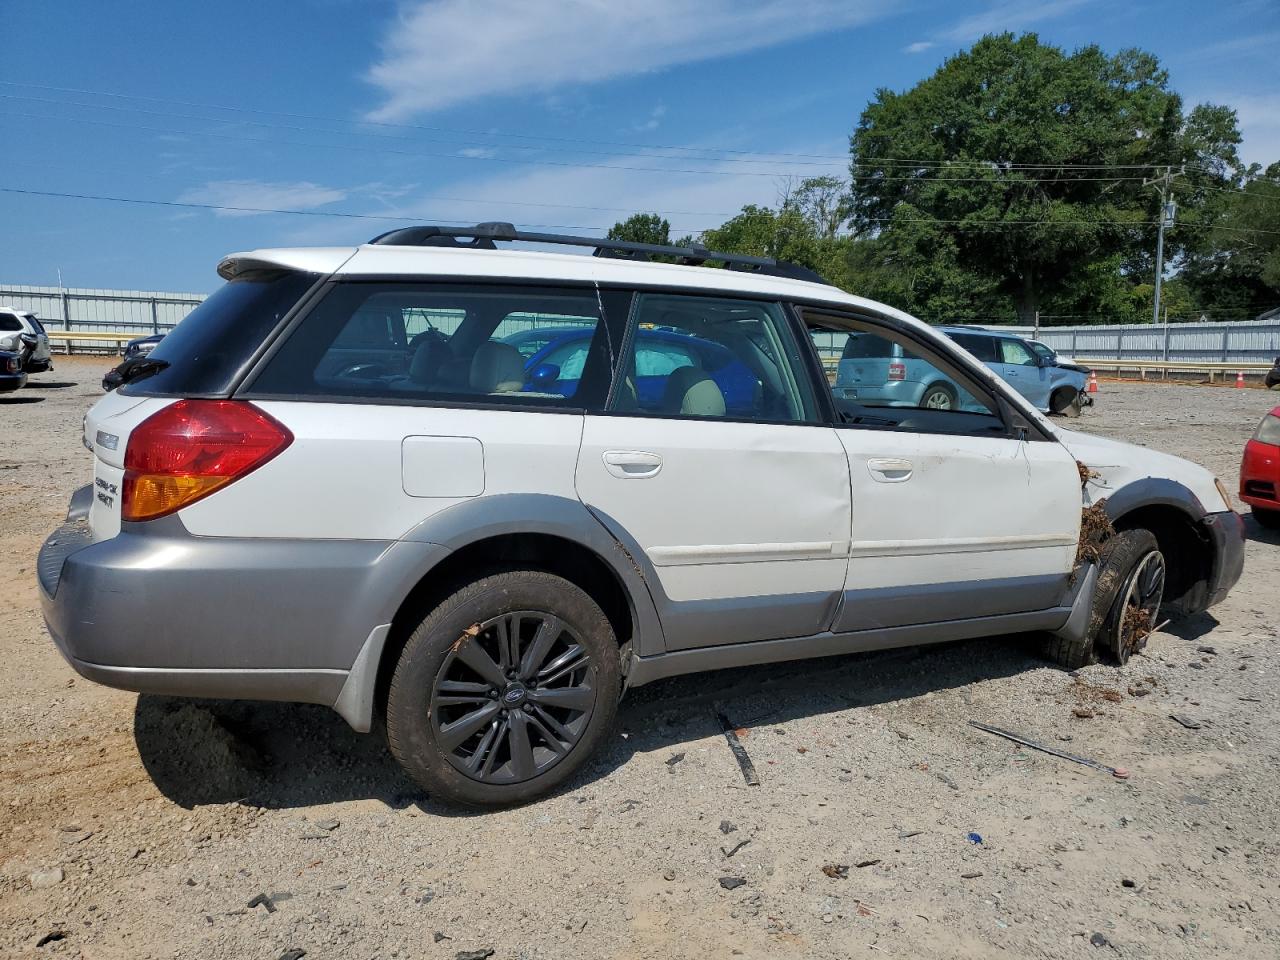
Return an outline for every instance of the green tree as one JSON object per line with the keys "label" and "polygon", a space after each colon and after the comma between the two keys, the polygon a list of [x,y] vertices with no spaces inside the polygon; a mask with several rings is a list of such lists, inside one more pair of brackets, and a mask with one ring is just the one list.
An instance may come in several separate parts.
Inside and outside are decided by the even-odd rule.
{"label": "green tree", "polygon": [[[852,224],[856,236],[876,241],[868,251],[856,246],[851,272],[865,280],[878,256],[909,276],[907,308],[959,308],[963,314],[1008,314],[1030,323],[1036,313],[1077,314],[1125,300],[1131,286],[1149,280],[1159,195],[1141,183],[1158,165],[1187,166],[1184,219],[1193,226],[1212,191],[1230,187],[1239,172],[1235,115],[1223,107],[1201,106],[1187,113],[1155,56],[1134,49],[1110,56],[1094,45],[1069,54],[1030,35],[1003,34],[984,38],[904,94],[881,89],[863,112],[851,140]],[[1194,228],[1169,234],[1165,254],[1172,264],[1191,248],[1179,238],[1197,236]]]}
{"label": "green tree", "polygon": [[702,243],[710,249],[785,260],[812,269],[833,284],[844,286],[848,284],[850,236],[842,231],[847,223],[850,210],[849,184],[840,178],[825,176],[785,181],[779,189],[777,209],[756,205],[745,205],[739,214],[717,228],[703,232]]}
{"label": "green tree", "polygon": [[654,213],[636,213],[624,221],[616,222],[606,235],[608,239],[664,245],[670,245],[670,222]]}
{"label": "green tree", "polygon": [[1280,163],[1274,163],[1264,171],[1251,170],[1243,189],[1226,196],[1214,212],[1215,216],[1201,246],[1188,256],[1180,275],[1201,311],[1216,319],[1245,319],[1280,304]]}

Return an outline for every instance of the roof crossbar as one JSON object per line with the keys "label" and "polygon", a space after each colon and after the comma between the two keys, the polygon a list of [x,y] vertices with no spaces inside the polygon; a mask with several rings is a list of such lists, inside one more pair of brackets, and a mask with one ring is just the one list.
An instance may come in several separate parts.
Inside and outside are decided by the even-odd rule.
{"label": "roof crossbar", "polygon": [[730,269],[827,284],[819,274],[798,264],[767,257],[712,251],[701,245],[683,246],[654,244],[612,239],[521,231],[509,222],[485,222],[472,227],[419,226],[396,229],[373,238],[369,244],[404,246],[434,246],[467,249],[497,250],[496,241],[514,241],[593,248],[593,255],[625,259],[648,260],[656,256],[671,257],[685,265],[700,265],[709,261],[723,263]]}

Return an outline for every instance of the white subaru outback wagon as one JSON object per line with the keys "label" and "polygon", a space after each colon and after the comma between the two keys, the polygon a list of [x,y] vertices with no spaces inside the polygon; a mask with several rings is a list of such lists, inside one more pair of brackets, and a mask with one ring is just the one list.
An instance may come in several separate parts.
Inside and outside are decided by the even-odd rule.
{"label": "white subaru outback wagon", "polygon": [[[355,248],[265,250],[228,256],[218,268],[227,283],[179,325],[128,383],[98,401],[84,422],[95,473],[41,552],[38,568],[46,621],[58,647],[79,674],[108,686],[167,695],[302,701],[330,705],[358,732],[384,717],[391,752],[437,798],[472,804],[519,803],[553,789],[577,771],[607,735],[623,690],[675,674],[972,637],[1042,631],[1051,655],[1066,665],[1129,656],[1144,640],[1160,607],[1195,612],[1221,600],[1243,571],[1243,527],[1212,474],[1185,460],[1059,428],[951,340],[895,309],[842,292],[801,267],[750,256],[520,232],[507,223],[465,229],[403,228]],[[931,365],[965,396],[953,409],[889,406],[833,388],[825,365],[851,336],[880,338]],[[595,257],[497,247],[511,240],[589,246]]]}

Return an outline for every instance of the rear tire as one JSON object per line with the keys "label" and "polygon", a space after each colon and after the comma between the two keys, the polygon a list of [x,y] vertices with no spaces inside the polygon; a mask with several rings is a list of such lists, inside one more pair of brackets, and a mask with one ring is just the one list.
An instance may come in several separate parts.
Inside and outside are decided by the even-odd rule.
{"label": "rear tire", "polygon": [[956,409],[956,394],[952,389],[943,384],[934,384],[927,388],[920,401],[920,406],[924,408],[933,409],[952,410]]}
{"label": "rear tire", "polygon": [[619,647],[607,618],[592,598],[574,584],[546,572],[525,570],[495,574],[459,589],[423,619],[404,646],[391,681],[386,711],[388,744],[395,759],[433,799],[473,806],[497,806],[523,803],[547,794],[570,778],[604,741],[615,719],[620,692],[621,670]]}
{"label": "rear tire", "polygon": [[[1165,563],[1154,534],[1144,529],[1132,529],[1119,532],[1104,542],[1100,549],[1097,580],[1087,630],[1078,642],[1050,635],[1045,645],[1045,655],[1061,667],[1072,670],[1097,662],[1101,653],[1122,664],[1143,648],[1153,628],[1163,599]],[[1141,578],[1158,579],[1158,588],[1152,596],[1151,583],[1135,584]]]}
{"label": "rear tire", "polygon": [[1270,529],[1280,529],[1280,511],[1253,507],[1252,512],[1254,517],[1261,526]]}

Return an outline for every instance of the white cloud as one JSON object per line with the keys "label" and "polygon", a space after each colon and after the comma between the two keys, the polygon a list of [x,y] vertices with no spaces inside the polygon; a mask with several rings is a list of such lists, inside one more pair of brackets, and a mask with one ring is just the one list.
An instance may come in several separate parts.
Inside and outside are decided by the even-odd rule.
{"label": "white cloud", "polygon": [[903,49],[903,52],[913,54],[924,52],[938,45],[932,41],[918,41],[910,44]]}
{"label": "white cloud", "polygon": [[1096,0],[1050,0],[1038,3],[1029,3],[1024,0],[1003,0],[982,11],[964,18],[942,31],[941,37],[954,43],[970,43],[989,33],[1017,32],[1044,21],[1057,18],[1096,2]]}
{"label": "white cloud", "polygon": [[273,183],[250,180],[209,181],[202,186],[189,189],[177,198],[181,202],[207,204],[245,209],[216,211],[216,215],[230,217],[255,215],[261,210],[308,210],[345,199],[347,192],[309,182]]}
{"label": "white cloud", "polygon": [[657,129],[660,125],[668,109],[662,104],[657,104],[650,112],[647,119],[633,125],[632,129],[638,132],[647,132]]}
{"label": "white cloud", "polygon": [[1219,98],[1213,98],[1212,102],[1227,104],[1236,110],[1243,141],[1239,151],[1245,163],[1258,163],[1264,166],[1280,161],[1280,94],[1272,93],[1253,95],[1233,93]]}
{"label": "white cloud", "polygon": [[[664,162],[670,167],[706,169],[706,174],[679,174],[660,169],[649,172],[603,168],[538,168],[519,173],[508,172],[451,183],[428,191],[438,196],[467,197],[471,202],[425,199],[415,202],[407,198],[402,212],[422,219],[471,222],[504,219],[529,228],[536,224],[569,232],[584,230],[603,231],[634,212],[658,212],[670,220],[673,238],[718,226],[748,203],[775,205],[781,177],[755,175],[753,171],[770,168],[767,164],[679,160]],[[802,153],[838,154],[847,147],[842,139],[830,142],[784,145],[780,149]],[[639,154],[616,158],[618,166],[660,167],[664,164],[651,155]],[[546,206],[513,205],[512,200],[532,201]],[[797,167],[797,175],[814,174],[813,170]]]}
{"label": "white cloud", "polygon": [[[718,226],[748,203],[775,206],[781,177],[753,175],[750,171],[777,169],[767,161],[744,163],[660,159],[644,152],[615,157],[617,165],[656,167],[653,172],[607,168],[539,168],[490,174],[411,190],[376,210],[376,214],[421,222],[473,223],[496,220],[514,222],[519,228],[598,235],[635,212],[656,212],[670,220],[672,239]],[[298,219],[273,242],[288,244],[357,243],[398,225],[393,222]],[[777,144],[779,150],[802,154],[838,154],[848,147],[842,139],[820,142]],[[702,174],[681,174],[659,168],[663,165],[687,169],[695,167],[709,172]],[[349,190],[353,200],[362,194],[363,187]],[[808,168],[797,168],[797,176],[816,173]],[[716,133],[719,140],[733,139],[722,131]]]}
{"label": "white cloud", "polygon": [[386,101],[368,116],[377,121],[394,121],[487,96],[545,92],[565,85],[591,83],[745,52],[865,23],[894,12],[896,5],[882,0],[699,0],[647,0],[641,3],[608,0],[514,0],[417,0],[406,5],[383,39],[381,59],[368,70],[367,79],[385,93]]}

